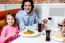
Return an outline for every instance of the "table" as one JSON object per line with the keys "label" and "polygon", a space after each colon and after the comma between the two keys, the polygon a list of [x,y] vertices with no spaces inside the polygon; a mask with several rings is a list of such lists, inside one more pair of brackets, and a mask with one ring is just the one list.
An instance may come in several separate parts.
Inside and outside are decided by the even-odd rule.
{"label": "table", "polygon": [[23,37],[21,36],[16,39],[10,43],[64,43],[62,42],[58,42],[54,40],[51,38],[51,41],[46,41],[45,39],[45,35],[38,35],[40,36],[32,37]]}

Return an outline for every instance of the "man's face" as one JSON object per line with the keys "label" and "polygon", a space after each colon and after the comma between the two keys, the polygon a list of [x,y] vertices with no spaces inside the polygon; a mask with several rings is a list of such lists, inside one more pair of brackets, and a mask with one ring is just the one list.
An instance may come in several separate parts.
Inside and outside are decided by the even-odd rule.
{"label": "man's face", "polygon": [[31,11],[32,7],[30,2],[25,2],[24,5],[24,10],[27,12],[25,13],[29,13]]}

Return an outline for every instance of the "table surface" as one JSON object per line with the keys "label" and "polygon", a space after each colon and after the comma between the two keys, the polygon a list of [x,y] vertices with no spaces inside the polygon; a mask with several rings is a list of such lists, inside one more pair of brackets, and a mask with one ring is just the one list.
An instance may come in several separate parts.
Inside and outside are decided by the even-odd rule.
{"label": "table surface", "polygon": [[60,41],[60,42],[53,40],[53,39],[52,37],[50,41],[46,41],[45,39],[45,35],[38,35],[40,36],[32,37],[25,37],[21,36],[19,37],[10,43],[64,43]]}

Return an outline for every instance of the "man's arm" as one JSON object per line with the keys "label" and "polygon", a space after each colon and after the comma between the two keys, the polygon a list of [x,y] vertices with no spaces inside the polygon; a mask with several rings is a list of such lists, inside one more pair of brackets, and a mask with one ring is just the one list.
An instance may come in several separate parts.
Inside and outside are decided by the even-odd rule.
{"label": "man's arm", "polygon": [[35,18],[35,22],[38,23],[44,24],[42,20],[37,16],[38,15],[34,13]]}

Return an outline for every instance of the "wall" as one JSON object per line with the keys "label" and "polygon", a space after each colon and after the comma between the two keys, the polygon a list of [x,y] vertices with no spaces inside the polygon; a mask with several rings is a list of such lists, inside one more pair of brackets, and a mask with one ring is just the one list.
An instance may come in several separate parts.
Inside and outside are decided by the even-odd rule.
{"label": "wall", "polygon": [[[34,8],[35,11],[41,19],[47,18],[48,16],[52,15],[54,17],[54,16],[59,17],[60,16],[60,17],[65,17],[65,13],[63,13],[63,14],[61,13],[61,9],[62,11],[64,10],[64,12],[65,12],[65,4],[64,3],[61,4],[61,3],[57,3],[57,4],[56,3],[49,4],[49,3],[48,4],[35,4],[35,8]],[[0,4],[0,11],[4,11],[4,10],[17,9],[17,8],[21,8],[21,4],[6,4],[4,5],[4,4]],[[60,10],[57,10],[58,13],[54,13],[54,12],[50,13],[51,10],[51,8],[53,9],[53,8],[59,8]],[[52,15],[52,13],[56,15]],[[54,10],[52,10],[53,12]],[[62,10],[62,9],[64,9]],[[62,14],[62,16],[61,15]],[[64,14],[64,16],[63,15]],[[61,14],[60,13],[61,13]],[[60,15],[59,14],[60,14]]]}
{"label": "wall", "polygon": [[[57,3],[57,4],[56,3],[52,3],[52,4],[43,4],[43,7],[42,8],[43,10],[42,11],[44,12],[42,13],[42,19],[45,17],[46,19],[48,16],[60,16],[60,17],[65,17],[65,13],[64,12],[65,12],[65,4],[62,3],[62,4],[61,3]],[[51,12],[50,12],[51,11]],[[54,12],[53,11],[54,11]],[[63,12],[62,12],[63,11]],[[54,14],[55,14],[55,15]],[[63,15],[64,14],[64,15]]]}
{"label": "wall", "polygon": [[4,4],[0,4],[0,11],[4,11],[5,9],[5,8]]}

